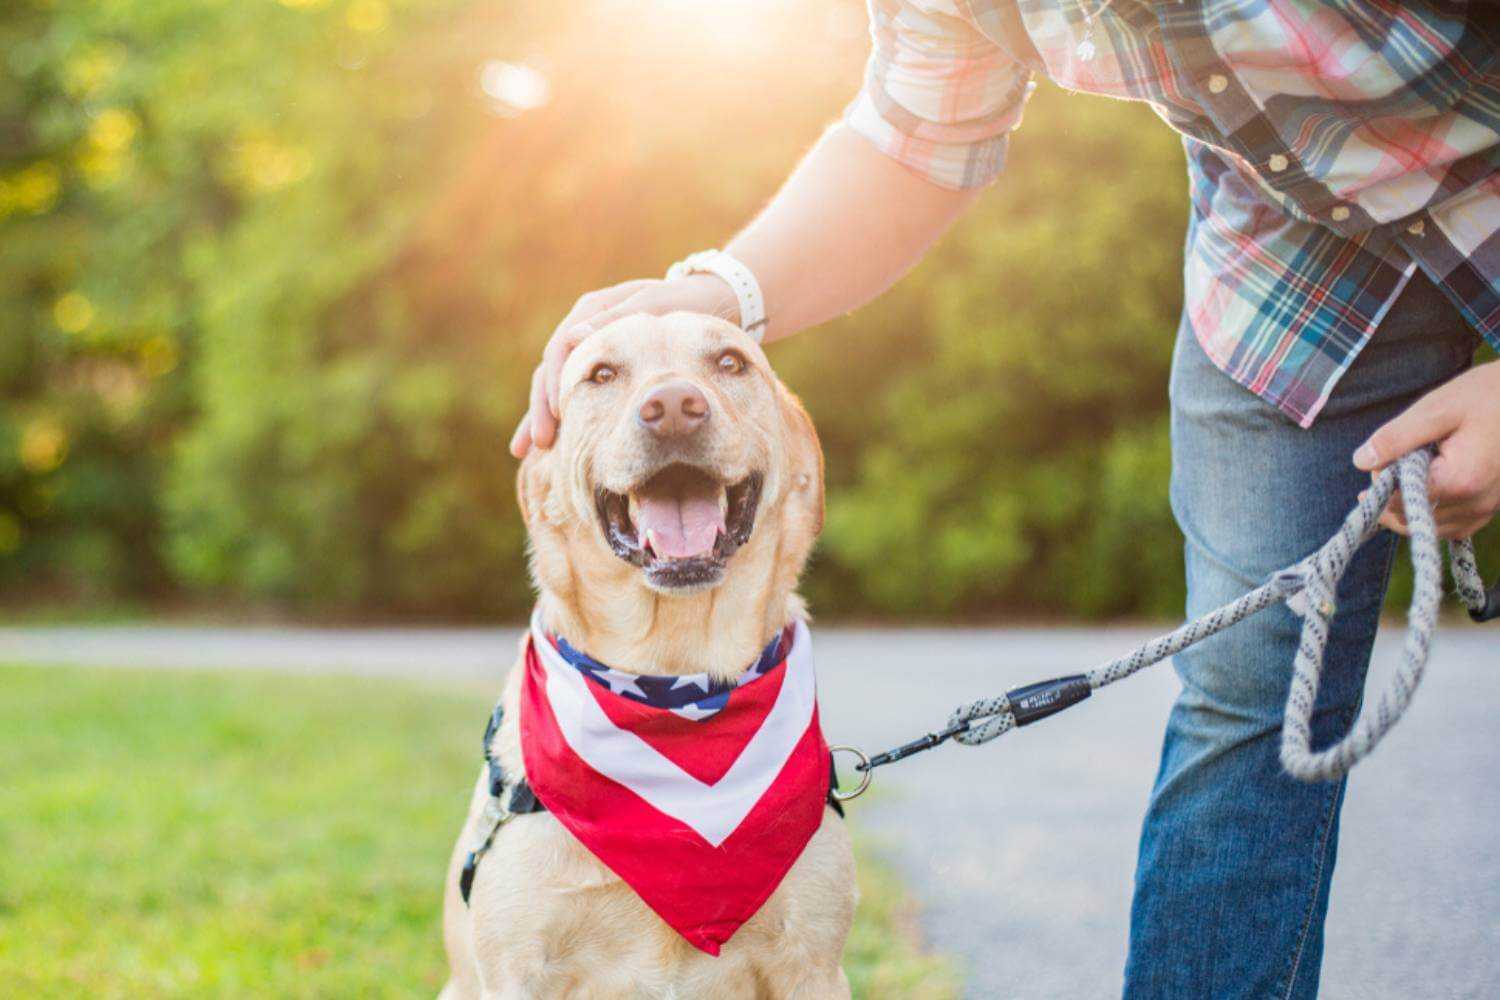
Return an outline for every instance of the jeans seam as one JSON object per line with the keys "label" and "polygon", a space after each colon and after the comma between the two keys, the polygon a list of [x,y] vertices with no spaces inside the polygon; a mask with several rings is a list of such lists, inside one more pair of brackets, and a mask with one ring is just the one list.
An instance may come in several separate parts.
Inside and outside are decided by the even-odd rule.
{"label": "jeans seam", "polygon": [[1326,866],[1334,814],[1337,807],[1339,785],[1335,785],[1321,825],[1318,861],[1314,875],[1312,891],[1309,897],[1295,949],[1292,954],[1284,992],[1279,991],[1283,1000],[1291,1000],[1298,973],[1304,954],[1321,888],[1323,872]]}
{"label": "jeans seam", "polygon": [[[1328,850],[1334,818],[1340,796],[1340,789],[1347,786],[1347,776],[1335,785],[1324,820],[1322,832],[1322,843],[1312,891],[1296,947],[1292,955],[1283,1000],[1292,1000],[1292,995],[1305,951],[1308,936],[1322,883],[1322,875],[1327,864]],[[1380,590],[1383,605],[1396,557],[1398,545],[1392,544],[1387,547],[1385,562],[1380,578]],[[1363,705],[1363,693],[1352,709],[1343,714],[1347,716],[1340,730],[1346,733],[1359,716]],[[1378,614],[1375,628],[1380,627]],[[1368,670],[1368,655],[1366,659]]]}

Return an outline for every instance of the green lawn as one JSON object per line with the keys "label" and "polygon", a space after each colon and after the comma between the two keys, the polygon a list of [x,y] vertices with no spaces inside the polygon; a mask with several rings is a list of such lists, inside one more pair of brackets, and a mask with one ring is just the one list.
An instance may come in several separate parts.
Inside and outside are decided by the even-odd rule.
{"label": "green lawn", "polygon": [[[446,975],[439,930],[440,888],[445,862],[477,765],[477,746],[492,692],[367,680],[205,673],[98,671],[0,667],[0,981],[4,995],[32,997],[349,997],[434,995]],[[939,998],[956,994],[951,966],[913,946],[908,909],[897,885],[866,858],[862,862],[863,903],[845,958],[858,997]]]}

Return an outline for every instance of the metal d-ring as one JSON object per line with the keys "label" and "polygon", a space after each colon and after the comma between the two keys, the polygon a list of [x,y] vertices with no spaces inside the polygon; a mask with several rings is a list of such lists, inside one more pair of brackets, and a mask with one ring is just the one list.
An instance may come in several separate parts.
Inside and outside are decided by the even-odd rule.
{"label": "metal d-ring", "polygon": [[852,754],[858,759],[859,763],[856,769],[862,773],[861,781],[856,788],[849,792],[844,792],[836,789],[830,791],[831,797],[840,802],[845,802],[857,798],[867,790],[871,781],[873,772],[869,756],[858,748],[846,745],[836,745],[830,747],[830,755],[843,751]]}

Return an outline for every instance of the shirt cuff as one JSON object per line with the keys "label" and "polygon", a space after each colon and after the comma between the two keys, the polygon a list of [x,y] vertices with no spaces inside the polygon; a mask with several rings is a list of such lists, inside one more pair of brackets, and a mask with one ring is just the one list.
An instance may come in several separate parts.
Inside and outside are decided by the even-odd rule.
{"label": "shirt cuff", "polygon": [[921,127],[908,112],[888,99],[882,100],[867,87],[845,111],[842,119],[850,129],[872,143],[879,151],[933,184],[949,190],[969,190],[988,186],[1003,169],[1010,138],[1009,130],[980,138],[945,141],[923,136]]}

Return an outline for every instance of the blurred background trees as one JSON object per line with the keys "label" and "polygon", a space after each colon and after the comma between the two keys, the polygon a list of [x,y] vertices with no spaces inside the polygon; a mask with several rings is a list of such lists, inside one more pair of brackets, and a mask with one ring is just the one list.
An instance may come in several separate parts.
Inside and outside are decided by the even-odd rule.
{"label": "blurred background trees", "polygon": [[[530,603],[506,445],[541,344],[580,291],[661,270],[684,252],[719,243],[754,211],[857,88],[867,43],[862,7],[848,0],[590,0],[552,5],[409,0],[16,0],[0,18],[0,596],[7,604],[184,602],[308,617],[518,618]],[[1010,169],[970,218],[899,288],[863,312],[771,350],[774,362],[817,419],[829,459],[829,527],[806,586],[820,614],[926,616],[1175,614],[1180,605],[1180,543],[1167,507],[1166,376],[1177,315],[1186,206],[1180,144],[1147,110],[1042,88],[1013,144]]]}

